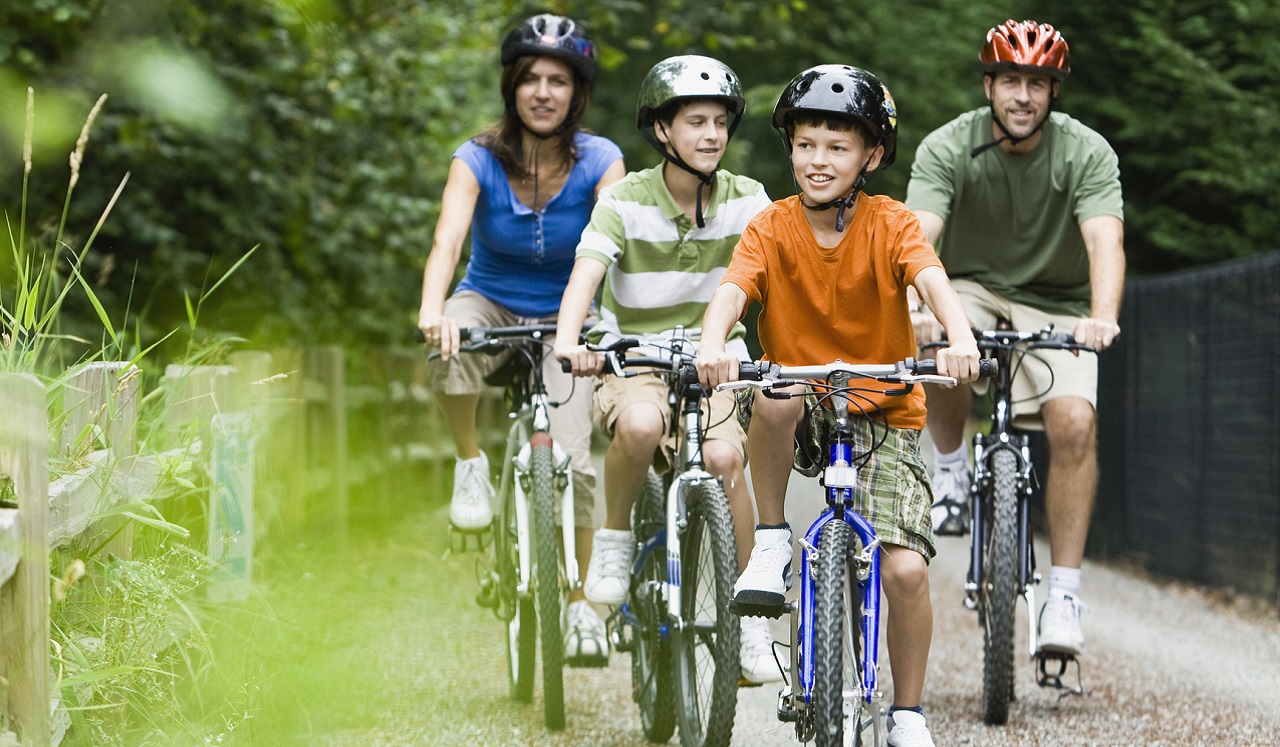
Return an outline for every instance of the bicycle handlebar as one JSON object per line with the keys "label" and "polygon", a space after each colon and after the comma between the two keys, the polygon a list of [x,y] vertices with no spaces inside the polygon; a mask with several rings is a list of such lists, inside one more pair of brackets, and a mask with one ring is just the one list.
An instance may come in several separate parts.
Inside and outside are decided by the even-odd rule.
{"label": "bicycle handlebar", "polygon": [[[782,366],[766,362],[740,364],[738,381],[729,382],[719,385],[718,389],[733,389],[753,387],[765,389],[814,380],[828,379],[834,374],[848,374],[850,378],[871,379],[880,382],[898,384],[931,383],[953,385],[957,382],[951,377],[938,375],[936,361],[910,358],[891,364],[849,364],[839,361],[827,364],[803,366]],[[980,359],[979,364],[979,376],[994,377],[998,371],[998,363],[992,359]]]}
{"label": "bicycle handlebar", "polygon": [[[1021,332],[1014,330],[999,329],[995,330],[972,330],[980,350],[991,350],[1010,347],[1025,343],[1025,349],[1074,350],[1097,353],[1097,349],[1091,346],[1075,342],[1074,337],[1071,333],[1053,331],[1053,326],[1049,325],[1043,329],[1032,332]],[[941,340],[921,345],[922,350],[942,348],[949,346],[944,332]]]}

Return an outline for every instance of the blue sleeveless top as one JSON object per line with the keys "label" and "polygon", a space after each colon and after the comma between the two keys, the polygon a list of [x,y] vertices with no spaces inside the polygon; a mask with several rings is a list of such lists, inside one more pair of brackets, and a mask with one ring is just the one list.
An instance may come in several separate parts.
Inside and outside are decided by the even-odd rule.
{"label": "blue sleeveless top", "polygon": [[579,132],[575,140],[579,157],[562,189],[535,213],[517,199],[499,162],[489,151],[472,140],[462,144],[454,154],[470,168],[481,186],[471,226],[471,255],[466,271],[456,290],[472,290],[520,317],[535,318],[556,314],[575,259],[576,248],[595,204],[595,187],[611,164],[623,156],[618,146],[606,138]]}

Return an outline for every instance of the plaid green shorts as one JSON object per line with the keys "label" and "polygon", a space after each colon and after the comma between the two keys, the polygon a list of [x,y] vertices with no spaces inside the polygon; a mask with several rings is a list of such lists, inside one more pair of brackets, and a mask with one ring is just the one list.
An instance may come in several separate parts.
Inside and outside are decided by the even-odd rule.
{"label": "plaid green shorts", "polygon": [[[852,417],[854,455],[866,454],[873,444],[883,439],[866,463],[859,468],[859,476],[866,491],[855,497],[853,508],[868,520],[882,543],[902,546],[918,552],[929,561],[936,555],[930,512],[934,498],[927,468],[922,459],[919,447],[920,431],[894,428],[862,416]],[[806,396],[805,415],[795,434],[793,469],[807,477],[817,477],[826,466],[829,448],[827,440],[834,422],[834,413],[830,408],[817,405],[816,396]],[[754,390],[738,390],[738,413],[740,422],[750,438],[750,419]]]}

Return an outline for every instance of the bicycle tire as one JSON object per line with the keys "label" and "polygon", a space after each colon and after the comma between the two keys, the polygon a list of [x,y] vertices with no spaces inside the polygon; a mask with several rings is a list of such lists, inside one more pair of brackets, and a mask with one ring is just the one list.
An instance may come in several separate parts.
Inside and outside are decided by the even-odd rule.
{"label": "bicycle tire", "polygon": [[686,495],[687,523],[681,535],[680,622],[672,627],[672,642],[677,698],[677,716],[682,747],[728,747],[732,734],[740,669],[740,625],[738,617],[729,612],[737,570],[736,545],[727,500],[718,481],[707,480],[690,485]]}
{"label": "bicycle tire", "polygon": [[[666,579],[666,548],[663,544],[653,547],[643,561],[631,585],[628,602],[635,617],[634,648],[631,653],[633,697],[638,704],[643,733],[650,742],[666,743],[674,733],[676,724],[674,683],[668,638],[665,634],[667,613],[663,592]],[[632,524],[637,540],[643,545],[665,525],[665,492],[662,479],[650,469],[643,491],[633,510]]]}
{"label": "bicycle tire", "polygon": [[537,619],[532,598],[527,594],[521,596],[517,590],[519,583],[519,549],[513,492],[509,489],[502,495],[500,520],[496,527],[493,549],[498,580],[499,615],[506,623],[509,695],[514,701],[526,703],[532,700],[537,639]]}
{"label": "bicycle tire", "polygon": [[991,501],[988,511],[991,521],[986,543],[982,582],[984,635],[983,692],[982,706],[984,723],[1001,726],[1008,721],[1009,705],[1014,696],[1013,661],[1017,588],[1017,457],[1009,449],[997,449],[991,456]]}
{"label": "bicycle tire", "polygon": [[[861,693],[861,654],[863,647],[861,621],[862,599],[857,582],[852,528],[840,517],[826,524],[820,534],[814,570],[814,676],[815,744],[819,747],[844,747],[863,744],[864,728],[873,728],[872,721],[863,717],[865,702],[860,696],[851,702],[846,701],[845,692]],[[846,727],[852,727],[851,742],[845,742]]]}
{"label": "bicycle tire", "polygon": [[530,503],[529,510],[534,539],[536,567],[536,596],[542,656],[543,690],[545,723],[548,729],[559,730],[565,727],[563,679],[564,645],[561,630],[562,590],[560,582],[558,540],[554,517],[554,474],[552,450],[550,444],[539,444],[532,448],[530,472]]}

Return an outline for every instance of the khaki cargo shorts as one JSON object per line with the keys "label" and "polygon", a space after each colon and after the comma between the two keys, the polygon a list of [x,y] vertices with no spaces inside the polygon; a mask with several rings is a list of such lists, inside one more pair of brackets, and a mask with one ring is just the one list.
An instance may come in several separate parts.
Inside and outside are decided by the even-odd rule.
{"label": "khaki cargo shorts", "polygon": [[[1016,427],[1032,430],[1044,430],[1040,410],[1045,402],[1062,397],[1076,397],[1088,401],[1095,409],[1098,377],[1097,355],[1082,351],[1078,356],[1069,351],[1051,350],[1036,350],[1022,357],[1013,382],[1013,423]],[[953,279],[952,284],[963,303],[971,325],[982,330],[994,330],[999,318],[1008,319],[1016,331],[1037,331],[1052,323],[1056,332],[1073,333],[1079,317],[1049,313],[1009,301],[971,280]],[[981,386],[974,391],[984,391]]]}
{"label": "khaki cargo shorts", "polygon": [[[670,431],[672,414],[668,399],[669,388],[663,377],[656,375],[642,375],[626,378],[608,375],[598,381],[593,398],[593,417],[596,427],[609,439],[613,438],[618,417],[624,409],[632,405],[649,403],[661,414],[664,436],[653,459],[653,467],[660,473],[677,466],[677,439]],[[746,435],[734,413],[735,399],[731,391],[713,392],[709,400],[704,399],[702,407],[702,424],[705,431],[704,440],[721,440],[735,447],[745,462]]]}

